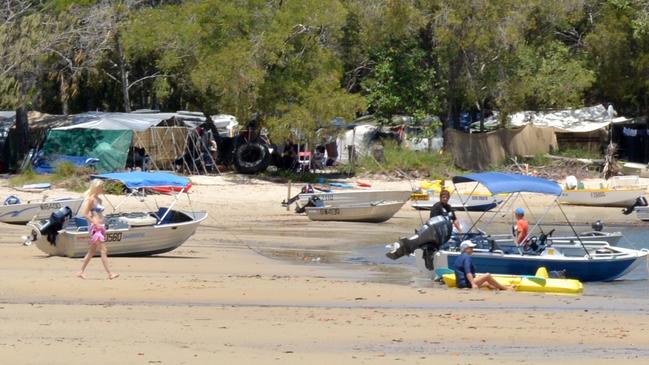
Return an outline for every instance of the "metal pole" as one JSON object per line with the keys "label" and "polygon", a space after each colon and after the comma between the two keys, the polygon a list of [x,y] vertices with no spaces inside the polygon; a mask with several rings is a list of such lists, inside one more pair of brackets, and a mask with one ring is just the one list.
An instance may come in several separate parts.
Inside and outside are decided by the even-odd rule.
{"label": "metal pole", "polygon": [[592,258],[590,254],[586,248],[583,242],[578,234],[569,220],[567,216],[561,207],[561,206],[558,202],[558,198],[554,201],[556,202],[559,209],[562,213],[568,224],[575,235],[577,239],[586,253],[589,259],[593,259]]}
{"label": "metal pole", "polygon": [[[287,201],[288,202],[290,201],[291,197],[291,180],[289,180],[288,183]],[[286,210],[289,211],[290,209],[290,204],[287,204],[286,206]]]}
{"label": "metal pole", "polygon": [[181,189],[181,190],[176,196],[175,194],[174,200],[170,205],[161,218],[159,219],[158,224],[160,224],[168,214],[171,209],[175,204],[178,200],[178,198],[180,195],[180,194],[184,193],[187,186],[186,186]]}

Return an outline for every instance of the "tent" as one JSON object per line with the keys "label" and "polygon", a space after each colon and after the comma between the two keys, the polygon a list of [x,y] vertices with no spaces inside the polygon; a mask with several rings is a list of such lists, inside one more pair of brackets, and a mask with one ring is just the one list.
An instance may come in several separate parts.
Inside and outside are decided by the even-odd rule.
{"label": "tent", "polygon": [[[71,125],[51,129],[43,146],[42,153],[53,158],[64,157],[92,157],[100,160],[96,166],[98,171],[117,171],[125,167],[131,147],[140,147],[146,150],[155,169],[172,168],[174,160],[183,154],[187,148],[199,149],[205,146],[199,132],[195,128],[206,121],[199,113],[182,112],[174,113],[163,113],[148,111],[139,111],[131,113],[118,113],[90,112],[73,116]],[[231,116],[214,116],[215,126],[225,128],[224,134],[231,134],[236,127],[236,119]]]}

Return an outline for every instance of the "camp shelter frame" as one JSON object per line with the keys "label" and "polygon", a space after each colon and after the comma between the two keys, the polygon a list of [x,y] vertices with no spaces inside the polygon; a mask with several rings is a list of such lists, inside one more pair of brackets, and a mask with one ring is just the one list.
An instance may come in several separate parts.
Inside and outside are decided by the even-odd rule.
{"label": "camp shelter frame", "polygon": [[[501,204],[488,224],[492,223],[496,216],[497,217],[510,200],[513,206],[514,201],[519,198],[523,200],[531,216],[534,216],[522,193],[535,193],[554,196],[552,203],[548,204],[540,218],[535,223],[528,233],[524,240],[525,242],[530,238],[537,227],[542,231],[540,224],[546,216],[550,209],[554,204],[558,207],[569,226],[589,258],[592,258],[575,229],[560,205],[559,200],[563,188],[556,182],[536,177],[510,173],[494,172],[486,172],[484,173],[476,173],[453,177],[452,182],[454,186],[459,183],[476,182],[487,188],[491,194],[495,195],[500,194],[508,194],[506,201]],[[488,212],[483,212],[466,233],[471,232],[482,218]],[[522,255],[523,251],[519,249],[519,253]],[[514,195],[514,199],[509,199]],[[477,183],[474,192],[478,185]]]}
{"label": "camp shelter frame", "polygon": [[[205,121],[195,115],[176,113],[109,113],[91,112],[74,116],[72,125],[53,129],[49,132],[64,134],[71,130],[94,130],[100,132],[78,132],[98,135],[112,131],[128,131],[130,137],[127,145],[121,143],[119,147],[119,161],[104,162],[100,161],[101,170],[108,171],[123,169],[126,165],[129,150],[135,147],[143,147],[149,156],[153,169],[160,170],[169,170],[175,168],[174,163],[178,158],[182,158],[183,164],[183,170],[193,173],[209,174],[205,164],[212,164],[218,173],[221,173],[216,166],[216,161],[210,152],[210,146],[206,144],[196,130]],[[206,157],[206,163],[197,163],[195,158],[188,161],[184,158],[187,154],[194,156]],[[67,154],[76,156],[83,152],[88,156],[97,157],[94,150],[87,150]],[[113,156],[109,154],[104,157],[109,159]],[[76,143],[70,143],[74,148]]]}

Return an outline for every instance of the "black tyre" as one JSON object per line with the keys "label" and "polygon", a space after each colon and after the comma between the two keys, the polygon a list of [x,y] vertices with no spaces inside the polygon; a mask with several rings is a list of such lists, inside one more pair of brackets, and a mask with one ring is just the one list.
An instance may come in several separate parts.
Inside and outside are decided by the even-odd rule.
{"label": "black tyre", "polygon": [[259,173],[257,172],[265,171],[269,164],[270,164],[271,158],[268,148],[262,144],[253,142],[251,143],[242,144],[236,147],[233,160],[235,168],[239,173],[250,174]]}

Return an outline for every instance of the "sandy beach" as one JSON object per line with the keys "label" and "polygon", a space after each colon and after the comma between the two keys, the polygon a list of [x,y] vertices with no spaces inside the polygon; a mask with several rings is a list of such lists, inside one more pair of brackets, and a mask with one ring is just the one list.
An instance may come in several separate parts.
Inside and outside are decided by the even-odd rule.
{"label": "sandy beach", "polygon": [[[287,186],[235,175],[192,178],[191,207],[209,212],[209,218],[200,226],[195,236],[175,251],[163,255],[137,258],[111,257],[112,267],[122,275],[116,280],[107,280],[99,259],[90,262],[87,281],[75,277],[82,260],[46,256],[35,247],[22,246],[20,237],[29,231],[24,227],[1,224],[0,247],[0,358],[3,364],[141,364],[290,363],[313,364],[352,363],[481,364],[540,363],[593,364],[630,363],[645,364],[649,355],[649,315],[646,298],[625,298],[585,292],[582,297],[447,289],[402,266],[382,264],[371,257],[358,264],[346,259],[369,247],[379,253],[384,246],[418,226],[422,215],[406,204],[394,218],[384,224],[313,222],[282,207],[280,203],[287,195]],[[609,224],[641,226],[640,222],[622,215],[617,208],[566,207],[567,216],[577,224],[588,224],[601,217]],[[41,195],[16,192],[2,179],[0,198],[14,193],[24,199],[38,199]],[[408,181],[374,181],[375,188],[411,189]],[[149,196],[144,203],[149,207],[164,206],[172,199],[167,196]],[[532,196],[528,202],[535,211],[550,202],[550,198]],[[48,192],[50,197],[76,195],[59,189]],[[545,221],[562,222],[561,212],[552,212]],[[136,200],[126,204],[124,210],[143,208]],[[189,209],[190,203],[182,199],[178,208]],[[109,196],[110,202],[118,202],[122,197]]]}

